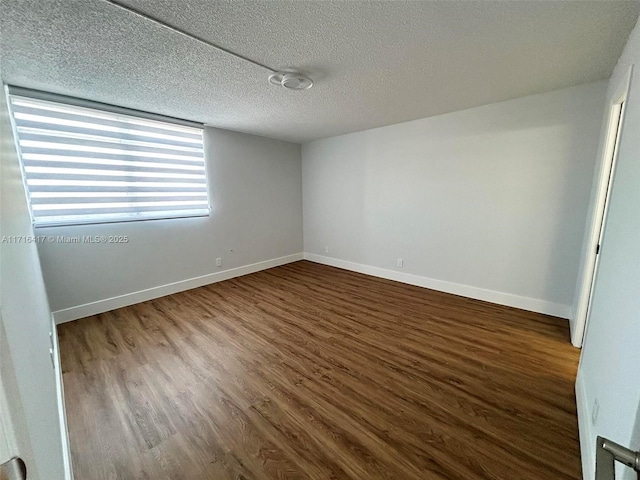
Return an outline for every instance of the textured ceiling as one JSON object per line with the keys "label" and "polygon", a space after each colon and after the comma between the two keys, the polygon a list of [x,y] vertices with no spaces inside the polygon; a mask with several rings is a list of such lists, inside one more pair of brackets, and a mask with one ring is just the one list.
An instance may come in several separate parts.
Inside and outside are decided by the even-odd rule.
{"label": "textured ceiling", "polygon": [[275,68],[296,66],[313,77],[317,84],[309,91],[294,92],[272,86],[266,81],[269,72],[174,33],[101,0],[2,0],[1,31],[1,69],[4,82],[200,121],[218,127],[299,142],[391,124],[607,78],[611,72],[638,15],[638,1],[397,1],[287,1],[121,0],[127,4],[234,51]]}

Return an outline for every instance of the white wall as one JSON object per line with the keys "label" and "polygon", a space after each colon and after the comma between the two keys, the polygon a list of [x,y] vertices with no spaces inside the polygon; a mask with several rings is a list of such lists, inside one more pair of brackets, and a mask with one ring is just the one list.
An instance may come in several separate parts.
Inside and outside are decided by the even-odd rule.
{"label": "white wall", "polygon": [[[640,60],[640,27],[636,26],[631,35],[609,83],[609,96],[628,74],[630,66],[635,63],[635,77],[632,81],[627,99],[624,123],[621,135],[616,170],[612,189],[591,310],[578,376],[577,389],[584,471],[586,479],[594,479],[594,451],[596,435],[601,435],[636,450],[640,449],[640,180],[640,85],[637,77]],[[599,402],[599,413],[595,425],[591,419],[593,404]],[[637,478],[628,470],[623,478]]]}
{"label": "white wall", "polygon": [[11,422],[9,451],[5,453],[21,455],[27,465],[29,479],[63,480],[64,476],[64,464],[57,404],[55,376],[49,352],[50,345],[51,317],[35,244],[31,243],[5,241],[14,237],[33,236],[26,198],[3,90],[0,97],[0,234],[6,240],[0,244],[0,371],[4,406],[0,407],[3,422],[7,419],[7,410]]}
{"label": "white wall", "polygon": [[[291,256],[302,252],[302,217],[300,145],[212,128],[205,128],[205,148],[212,212],[211,217],[37,229],[37,234],[46,236],[125,235],[130,238],[128,244],[82,244],[40,243],[39,248],[45,279],[53,311],[70,309],[62,319],[70,319],[158,296],[213,281],[211,274],[283,257],[283,261],[290,261]],[[214,260],[218,257],[223,258],[223,267],[217,267]],[[153,290],[124,298],[117,297],[146,290]],[[202,276],[207,277],[190,283],[185,281]],[[168,289],[154,288],[176,283]],[[115,302],[101,302],[115,297]],[[90,303],[87,308],[74,308]]]}
{"label": "white wall", "polygon": [[33,458],[30,441],[26,429],[26,421],[15,376],[15,372],[4,327],[4,323],[0,314],[0,465],[15,456],[19,456],[20,450],[16,436],[15,427],[19,430],[22,425],[23,429],[22,436],[23,436],[22,447],[29,450],[27,455]]}
{"label": "white wall", "polygon": [[[303,144],[304,243],[308,258],[478,298],[568,317],[574,290],[603,109],[606,83],[599,82],[439,116]],[[396,268],[396,258],[404,258],[404,268]]]}

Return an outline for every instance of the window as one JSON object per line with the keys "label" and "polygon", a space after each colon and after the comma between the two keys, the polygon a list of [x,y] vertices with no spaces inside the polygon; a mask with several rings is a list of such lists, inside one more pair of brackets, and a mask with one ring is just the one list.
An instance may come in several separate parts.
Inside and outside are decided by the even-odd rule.
{"label": "window", "polygon": [[33,220],[35,226],[69,225],[200,216],[209,215],[209,207],[203,149],[202,125],[64,97],[62,101],[55,95],[8,87],[8,97]]}

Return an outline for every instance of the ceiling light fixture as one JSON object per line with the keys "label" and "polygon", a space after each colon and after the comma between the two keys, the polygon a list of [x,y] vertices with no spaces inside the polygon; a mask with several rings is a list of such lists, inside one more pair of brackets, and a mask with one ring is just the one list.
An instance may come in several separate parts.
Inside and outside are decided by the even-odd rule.
{"label": "ceiling light fixture", "polygon": [[269,82],[273,85],[283,87],[290,90],[305,90],[310,88],[314,85],[312,79],[305,75],[298,72],[276,72],[269,76]]}
{"label": "ceiling light fixture", "polygon": [[275,85],[281,86],[290,90],[302,90],[311,88],[313,81],[307,76],[297,72],[289,72],[279,71],[266,65],[234,52],[167,23],[115,0],[102,0],[123,10],[127,11],[161,26],[181,35],[197,41],[224,53],[231,55],[239,59],[268,70],[271,74],[269,77],[269,82]]}

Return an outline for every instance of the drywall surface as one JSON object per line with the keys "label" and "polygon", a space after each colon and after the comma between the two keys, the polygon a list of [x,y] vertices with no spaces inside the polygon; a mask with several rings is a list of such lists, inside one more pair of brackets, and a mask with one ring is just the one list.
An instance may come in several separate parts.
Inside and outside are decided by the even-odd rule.
{"label": "drywall surface", "polygon": [[[640,449],[640,326],[640,216],[637,209],[640,203],[640,91],[637,68],[640,63],[640,28],[636,25],[609,82],[611,94],[629,73],[630,66],[635,63],[635,76],[632,80],[626,104],[625,116],[618,147],[618,155],[591,308],[578,376],[584,399],[578,405],[587,421],[580,424],[585,479],[594,479],[594,451],[596,436],[601,435],[635,450]],[[592,420],[593,407],[596,401],[599,406],[596,422]],[[616,478],[635,479],[634,474],[627,470],[624,475]]]}
{"label": "drywall surface", "polygon": [[[9,351],[9,347],[4,329],[4,325],[0,315],[0,464],[5,462],[18,454],[18,449],[14,427],[14,418],[21,413],[20,421],[15,423],[26,425],[26,421],[23,414],[12,360]],[[29,455],[33,456],[32,451]]]}
{"label": "drywall surface", "polygon": [[[24,459],[31,479],[62,480],[65,475],[57,404],[55,376],[49,352],[50,344],[50,312],[40,267],[36,245],[27,241],[33,234],[19,163],[12,134],[4,92],[0,93],[0,234],[2,238],[0,245],[0,343],[0,373],[2,377],[2,389],[11,421],[11,448]],[[2,412],[3,420],[6,412]]]}
{"label": "drywall surface", "polygon": [[[331,263],[333,259],[424,278],[423,285],[454,285],[450,291],[493,301],[508,297],[510,305],[567,316],[572,302],[607,84],[599,82],[453,113],[308,143],[302,147],[305,252]],[[403,268],[397,266],[397,258],[403,258]]]}
{"label": "drywall surface", "polygon": [[[112,298],[301,252],[302,248],[301,165],[299,145],[212,128],[205,128],[205,154],[212,211],[210,217],[48,228],[39,228],[37,233],[55,240],[38,244],[46,283],[53,311],[57,311]],[[58,237],[76,238],[84,236],[125,236],[129,240],[125,243],[64,243]],[[216,258],[222,258],[222,267],[216,266]]]}

